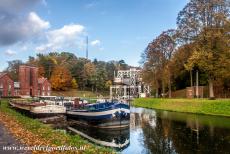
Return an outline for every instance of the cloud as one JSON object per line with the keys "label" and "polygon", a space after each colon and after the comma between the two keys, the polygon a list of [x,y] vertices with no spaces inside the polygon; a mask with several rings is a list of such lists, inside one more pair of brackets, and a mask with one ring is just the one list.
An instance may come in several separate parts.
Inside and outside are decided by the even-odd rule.
{"label": "cloud", "polygon": [[28,46],[24,45],[20,48],[22,51],[26,51],[28,48]]}
{"label": "cloud", "polygon": [[42,20],[35,12],[30,12],[28,17],[27,24],[31,29],[32,27],[31,31],[32,29],[32,32],[36,33],[44,29],[46,29],[50,27],[50,23],[47,21]]}
{"label": "cloud", "polygon": [[22,11],[25,11],[31,8],[37,4],[38,3],[43,1],[41,0],[1,0],[0,6],[0,10],[4,12],[7,12],[12,14],[16,14]]}
{"label": "cloud", "polygon": [[12,50],[9,49],[4,52],[7,56],[11,56],[16,55],[16,52]]}
{"label": "cloud", "polygon": [[46,42],[41,45],[37,47],[36,46],[36,51],[39,52],[48,52],[56,50],[65,49],[63,48],[71,47],[75,46],[80,47],[84,44],[85,31],[85,27],[81,25],[77,24],[71,24],[69,25],[64,25],[62,28],[49,31],[46,34]]}
{"label": "cloud", "polygon": [[33,6],[41,0],[19,0],[21,1],[15,0],[1,0],[0,7],[0,21],[1,25],[0,32],[0,46],[2,46],[11,45],[21,41],[25,41],[32,37],[36,36],[44,30],[50,27],[50,26],[49,22],[42,19],[38,16],[35,12],[29,11]]}
{"label": "cloud", "polygon": [[92,47],[93,46],[97,46],[101,45],[101,41],[99,40],[95,40],[90,43]]}

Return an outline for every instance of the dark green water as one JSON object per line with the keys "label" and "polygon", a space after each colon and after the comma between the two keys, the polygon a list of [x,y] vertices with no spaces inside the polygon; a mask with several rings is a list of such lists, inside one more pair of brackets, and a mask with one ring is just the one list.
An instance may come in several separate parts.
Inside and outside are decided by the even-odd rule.
{"label": "dark green water", "polygon": [[207,153],[211,154],[216,153],[230,153],[230,118],[223,117],[189,114],[155,110],[140,108],[131,107],[131,111],[130,128],[121,130],[108,131],[91,128],[86,129],[86,128],[81,129],[78,125],[75,129],[81,130],[85,133],[94,138],[100,141],[104,141],[110,143],[114,143],[110,145],[117,145],[121,147],[116,149],[120,152],[126,154],[147,154],[151,153],[156,154],[173,153],[186,154]]}

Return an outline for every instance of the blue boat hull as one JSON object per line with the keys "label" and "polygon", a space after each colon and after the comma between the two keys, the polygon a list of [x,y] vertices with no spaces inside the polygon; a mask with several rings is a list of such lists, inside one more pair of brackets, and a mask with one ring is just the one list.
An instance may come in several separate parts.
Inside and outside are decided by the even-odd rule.
{"label": "blue boat hull", "polygon": [[129,106],[124,104],[116,103],[112,103],[103,108],[99,108],[104,105],[102,104],[100,104],[98,108],[96,108],[97,104],[89,106],[92,107],[94,107],[94,109],[88,110],[75,110],[67,111],[67,118],[76,120],[81,123],[84,124],[97,127],[106,128],[125,127],[129,126],[130,114]]}

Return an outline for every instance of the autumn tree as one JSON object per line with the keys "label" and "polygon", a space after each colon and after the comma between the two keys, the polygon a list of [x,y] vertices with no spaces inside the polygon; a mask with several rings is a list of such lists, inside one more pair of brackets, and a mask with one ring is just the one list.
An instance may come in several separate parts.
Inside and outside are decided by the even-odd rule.
{"label": "autumn tree", "polygon": [[226,19],[229,15],[229,10],[230,4],[229,0],[190,0],[183,9],[183,10],[179,12],[177,19],[178,32],[180,33],[181,42],[188,43],[196,40],[197,36],[203,31],[203,28],[212,27],[222,27]]}
{"label": "autumn tree", "polygon": [[189,59],[187,65],[187,69],[192,69],[195,65],[206,72],[208,74],[209,90],[209,96],[210,98],[214,98],[214,96],[213,83],[216,78],[218,78],[229,75],[230,57],[229,35],[224,29],[220,29],[206,28],[200,35],[194,48],[194,52],[192,56]]}
{"label": "autumn tree", "polygon": [[112,84],[112,82],[113,81],[110,80],[106,81],[105,86],[108,90]]}
{"label": "autumn tree", "polygon": [[215,75],[219,69],[217,58],[222,54],[222,49],[218,48],[221,46],[227,47],[225,41],[219,43],[219,39],[220,40],[226,39],[225,35],[228,32],[223,32],[225,28],[224,27],[229,19],[229,12],[230,2],[227,0],[191,0],[179,14],[177,20],[178,28],[180,32],[182,40],[186,43],[190,42],[194,42],[196,44],[193,50],[194,52],[189,61],[186,68],[191,71],[195,66],[197,69],[204,70],[208,74],[209,90],[209,94],[212,99],[214,97],[213,86],[213,82],[215,79]]}
{"label": "autumn tree", "polygon": [[[171,30],[166,31],[161,34],[149,44],[145,51],[146,57],[145,57],[147,61],[144,68],[146,69],[146,73],[150,71],[151,73],[147,73],[152,76],[155,80],[154,84],[156,88],[156,92],[158,93],[159,84],[158,81],[161,81],[162,91],[163,96],[164,98],[165,90],[165,84],[167,84],[168,85],[169,97],[171,97],[171,77],[170,64],[170,60],[175,49],[176,43],[175,44],[176,35],[176,31],[171,29]],[[145,74],[144,79],[146,79],[146,75]]]}
{"label": "autumn tree", "polygon": [[71,85],[73,89],[77,89],[78,85],[76,79],[73,78],[71,82]]}
{"label": "autumn tree", "polygon": [[38,54],[37,53],[38,61],[38,66],[43,67],[45,73],[44,76],[49,79],[50,79],[52,72],[56,66],[57,64],[56,60],[54,60],[56,59],[48,55]]}
{"label": "autumn tree", "polygon": [[69,70],[62,66],[56,66],[53,71],[50,79],[51,85],[54,90],[67,90],[71,85],[72,77],[69,71]]}

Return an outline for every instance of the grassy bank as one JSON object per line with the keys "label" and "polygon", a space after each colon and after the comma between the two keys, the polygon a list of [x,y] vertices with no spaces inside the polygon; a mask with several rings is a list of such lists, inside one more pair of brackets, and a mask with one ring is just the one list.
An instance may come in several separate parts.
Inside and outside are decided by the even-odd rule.
{"label": "grassy bank", "polygon": [[[73,135],[52,129],[51,127],[42,123],[35,119],[30,118],[21,114],[10,108],[9,108],[7,100],[2,100],[2,102],[0,108],[0,122],[4,123],[4,124],[11,133],[23,143],[26,145],[31,146],[39,145],[46,146],[63,146],[61,145],[76,147],[85,147],[85,151],[77,151],[80,153],[113,153],[112,149],[105,148],[98,146],[94,145],[83,139],[77,135]],[[76,153],[76,151],[67,151],[64,153]],[[40,153],[37,151],[32,151],[35,153]],[[39,152],[44,153],[44,150]],[[57,151],[53,152],[57,154]]]}
{"label": "grassy bank", "polygon": [[215,100],[201,99],[165,99],[147,98],[139,98],[134,100],[133,105],[139,107],[149,108],[166,110],[171,111],[181,112],[194,113],[211,115],[215,115],[226,116],[230,117],[230,99],[219,99]]}
{"label": "grassy bank", "polygon": [[52,90],[51,95],[58,96],[66,96],[75,97],[90,98],[97,98],[97,96],[109,97],[109,93],[107,92],[101,92],[95,93],[91,91],[81,91],[77,89],[70,89],[66,91],[53,91]]}

